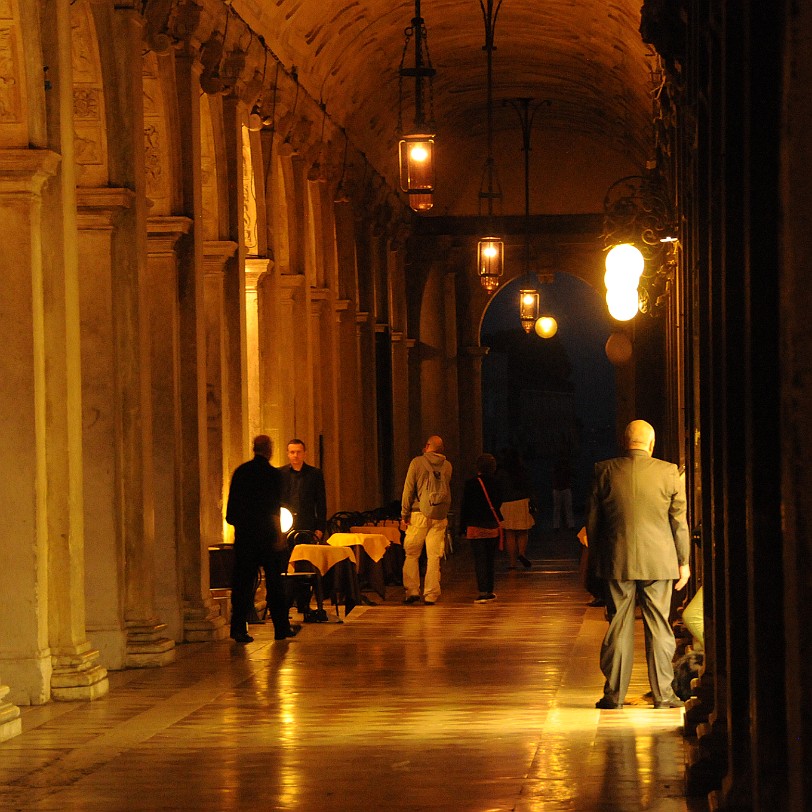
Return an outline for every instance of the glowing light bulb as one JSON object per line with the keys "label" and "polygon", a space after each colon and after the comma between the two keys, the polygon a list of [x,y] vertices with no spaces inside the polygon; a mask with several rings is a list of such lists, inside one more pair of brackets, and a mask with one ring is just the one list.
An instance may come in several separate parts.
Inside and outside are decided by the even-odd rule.
{"label": "glowing light bulb", "polygon": [[540,316],[535,324],[535,331],[540,338],[551,338],[557,333],[557,322],[555,318],[548,316]]}
{"label": "glowing light bulb", "polygon": [[427,160],[428,156],[428,152],[425,147],[421,145],[417,145],[411,149],[410,154],[411,159],[417,162],[421,163]]}

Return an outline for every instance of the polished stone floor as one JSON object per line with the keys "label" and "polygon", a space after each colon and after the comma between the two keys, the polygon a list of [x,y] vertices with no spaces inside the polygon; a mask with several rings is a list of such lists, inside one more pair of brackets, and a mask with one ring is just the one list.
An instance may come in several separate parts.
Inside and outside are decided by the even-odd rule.
{"label": "polished stone floor", "polygon": [[577,541],[566,538],[549,547],[542,536],[531,548],[532,571],[507,572],[501,562],[494,603],[476,605],[472,565],[465,541],[444,564],[444,594],[436,606],[403,606],[399,588],[389,587],[386,603],[355,609],[344,623],[306,625],[295,640],[274,643],[271,626],[251,626],[256,642],[245,646],[228,641],[179,646],[177,662],[163,668],[111,673],[109,696],[91,703],[58,703],[23,709],[23,734],[0,745],[0,809],[117,812],[129,810],[298,810],[302,812],[363,812],[367,810],[573,811],[704,810],[704,805],[682,797],[684,745],[680,732],[682,710],[655,710],[642,698],[647,689],[640,628],[629,706],[620,711],[597,711],[593,704],[602,693],[597,651],[606,625],[601,609],[588,607],[570,556],[577,554]]}

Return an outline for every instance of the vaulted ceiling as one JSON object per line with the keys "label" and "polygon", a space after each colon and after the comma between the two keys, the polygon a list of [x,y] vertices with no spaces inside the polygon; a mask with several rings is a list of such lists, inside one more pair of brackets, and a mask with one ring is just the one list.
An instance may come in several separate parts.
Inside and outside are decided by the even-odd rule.
{"label": "vaulted ceiling", "polygon": [[[521,126],[516,111],[502,100],[529,97],[538,105],[531,133],[531,214],[598,212],[608,185],[621,176],[642,171],[651,149],[652,57],[639,32],[641,0],[502,0],[493,0],[498,12],[494,29],[493,76],[494,160],[503,194],[502,213],[512,214],[524,212],[524,169]],[[233,8],[263,36],[286,68],[296,68],[301,86],[324,107],[378,171],[394,185],[397,175],[399,72],[406,30],[415,12],[414,0],[234,0]],[[437,137],[437,189],[433,214],[477,214],[486,149],[486,61],[483,10],[479,0],[421,0],[434,79],[433,106]],[[402,117],[405,125],[412,124],[411,79],[405,78]]]}

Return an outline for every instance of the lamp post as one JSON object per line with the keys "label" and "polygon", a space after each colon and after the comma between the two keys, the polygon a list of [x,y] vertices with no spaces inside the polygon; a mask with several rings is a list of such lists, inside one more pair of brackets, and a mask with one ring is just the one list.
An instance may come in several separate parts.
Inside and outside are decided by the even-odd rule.
{"label": "lamp post", "polygon": [[[501,190],[496,179],[493,157],[493,123],[492,70],[494,43],[494,28],[502,0],[498,0],[495,6],[493,0],[487,0],[487,4],[480,1],[485,26],[486,78],[486,99],[487,117],[486,121],[487,143],[487,155],[479,191],[479,207],[481,216],[483,199],[487,205],[489,231],[493,234],[492,224],[494,200],[501,200]],[[501,238],[496,236],[487,236],[479,240],[478,247],[478,273],[481,284],[488,294],[492,293],[499,285],[504,272],[504,244]]]}
{"label": "lamp post", "polygon": [[[405,32],[405,39],[399,72],[400,82],[399,111],[399,129],[401,136],[399,144],[400,189],[407,194],[410,206],[414,211],[422,212],[430,210],[433,205],[433,193],[435,184],[433,123],[426,120],[424,113],[424,79],[429,81],[429,101],[432,102],[431,81],[436,72],[431,65],[428,49],[425,23],[421,15],[420,0],[415,0],[415,10],[411,25]],[[404,132],[402,121],[402,77],[413,77],[415,81],[415,113],[413,129],[409,133]],[[404,67],[409,43],[414,38],[414,67]]]}

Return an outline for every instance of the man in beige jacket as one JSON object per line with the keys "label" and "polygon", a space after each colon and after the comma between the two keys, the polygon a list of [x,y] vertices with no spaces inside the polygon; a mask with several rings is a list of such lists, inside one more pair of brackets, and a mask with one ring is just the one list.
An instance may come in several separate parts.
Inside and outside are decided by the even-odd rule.
{"label": "man in beige jacket", "polygon": [[595,706],[604,709],[621,708],[629,685],[633,660],[635,597],[639,601],[644,625],[648,674],[655,708],[679,707],[683,704],[674,693],[672,687],[675,640],[669,623],[672,589],[682,590],[690,576],[689,560],[690,546],[686,515],[685,491],[676,465],[652,458],[655,436],[654,428],[644,420],[634,420],[625,430],[626,455],[597,463],[587,519],[587,533],[591,554],[597,556],[596,567],[598,576],[606,579],[616,610],[602,644],[600,663],[605,679],[604,695]]}

